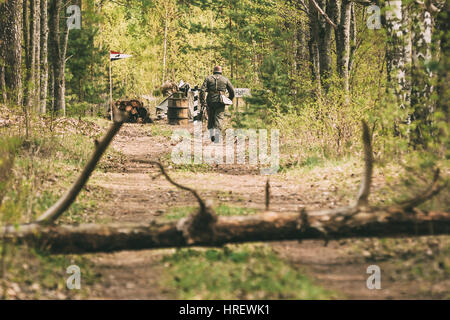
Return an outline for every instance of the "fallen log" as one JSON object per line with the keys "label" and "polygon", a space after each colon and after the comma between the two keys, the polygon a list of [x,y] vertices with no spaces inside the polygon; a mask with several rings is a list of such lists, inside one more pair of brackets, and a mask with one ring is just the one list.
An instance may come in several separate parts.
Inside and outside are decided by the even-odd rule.
{"label": "fallen log", "polygon": [[320,239],[326,240],[361,237],[393,237],[450,234],[450,213],[444,212],[408,212],[400,207],[376,208],[355,211],[354,206],[335,210],[324,210],[308,212],[304,210],[300,212],[266,212],[249,216],[218,217],[214,230],[214,237],[205,239],[198,237],[194,239],[187,237],[179,227],[179,222],[161,222],[155,221],[144,224],[127,224],[121,223],[102,225],[97,224],[45,226],[35,224],[7,227],[4,234],[4,240],[36,247],[54,253],[77,253],[110,252],[122,250],[135,250],[195,246],[219,246],[229,243],[293,240]]}

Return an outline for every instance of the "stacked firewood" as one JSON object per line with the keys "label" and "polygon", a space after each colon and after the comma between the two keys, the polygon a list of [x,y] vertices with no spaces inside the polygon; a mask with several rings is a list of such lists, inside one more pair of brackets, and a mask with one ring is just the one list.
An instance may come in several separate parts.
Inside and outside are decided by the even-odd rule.
{"label": "stacked firewood", "polygon": [[115,107],[122,111],[127,112],[129,116],[127,122],[132,123],[151,123],[153,122],[149,115],[147,110],[140,101],[136,100],[119,100],[115,102]]}

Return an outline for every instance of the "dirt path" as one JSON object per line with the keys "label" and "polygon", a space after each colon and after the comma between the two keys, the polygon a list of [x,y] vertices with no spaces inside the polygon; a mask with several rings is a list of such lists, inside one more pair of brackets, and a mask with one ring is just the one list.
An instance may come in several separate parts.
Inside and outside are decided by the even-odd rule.
{"label": "dirt path", "polygon": [[[151,179],[158,172],[148,164],[139,163],[138,159],[155,160],[171,151],[170,137],[147,134],[137,126],[125,125],[113,142],[113,147],[126,155],[128,161],[124,172],[95,173],[90,183],[107,189],[113,200],[102,204],[98,218],[105,222],[115,221],[140,222],[151,220],[165,213],[169,207],[195,205],[195,200],[187,193],[176,189],[163,178]],[[391,299],[420,297],[418,285],[405,282],[393,282],[387,277],[383,277],[383,290],[368,290],[366,286],[366,268],[371,264],[351,252],[352,242],[340,243],[333,241],[325,248],[322,241],[306,241],[301,243],[291,242],[273,243],[273,248],[281,257],[302,270],[326,288],[339,292],[338,296],[353,299]],[[164,268],[160,257],[174,250],[145,250],[104,254],[88,255],[95,264],[94,271],[101,275],[98,282],[89,289],[89,298],[112,299],[157,299],[176,298],[175,293],[161,287],[158,283]],[[289,177],[278,175],[271,178],[272,209],[278,211],[295,210],[300,206],[306,206],[310,208],[347,204],[345,193],[341,189],[344,182],[355,187],[357,180],[358,167],[356,163],[350,171],[337,168],[332,175],[320,173],[305,177]],[[242,166],[219,166],[210,172],[199,173],[187,172],[171,172],[178,182],[196,187],[205,198],[213,199],[217,202],[244,207],[263,208],[265,179],[253,168]],[[376,189],[384,178],[376,176],[374,185]],[[390,266],[382,263],[382,268]]]}

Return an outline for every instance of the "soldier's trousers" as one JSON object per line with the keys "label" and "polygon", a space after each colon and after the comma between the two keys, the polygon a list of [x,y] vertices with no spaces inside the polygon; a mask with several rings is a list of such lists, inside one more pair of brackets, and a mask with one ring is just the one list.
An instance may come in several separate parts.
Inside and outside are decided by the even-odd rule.
{"label": "soldier's trousers", "polygon": [[215,132],[212,135],[216,136],[221,134],[223,122],[224,117],[225,105],[219,102],[210,102],[207,104],[208,120],[208,129]]}

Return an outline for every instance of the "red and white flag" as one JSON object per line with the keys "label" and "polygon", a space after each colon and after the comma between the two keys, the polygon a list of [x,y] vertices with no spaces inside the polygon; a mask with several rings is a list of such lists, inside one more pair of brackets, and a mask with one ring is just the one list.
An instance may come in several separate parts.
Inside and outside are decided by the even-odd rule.
{"label": "red and white flag", "polygon": [[124,54],[119,52],[111,51],[110,52],[110,61],[113,61],[122,59],[132,57],[132,55]]}

